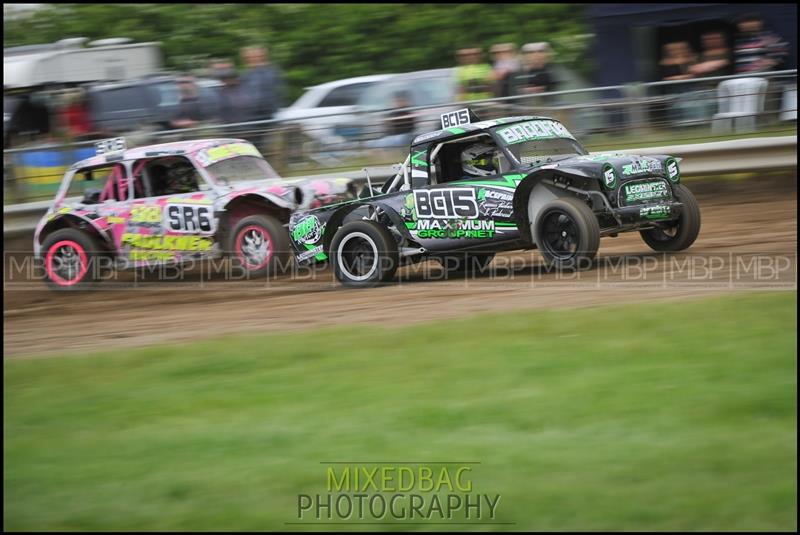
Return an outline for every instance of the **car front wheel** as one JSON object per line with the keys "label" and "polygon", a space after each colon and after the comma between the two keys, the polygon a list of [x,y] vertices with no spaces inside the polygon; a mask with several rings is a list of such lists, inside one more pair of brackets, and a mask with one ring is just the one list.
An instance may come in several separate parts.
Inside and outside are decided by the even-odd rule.
{"label": "car front wheel", "polygon": [[54,232],[45,238],[42,244],[45,280],[50,288],[59,291],[68,291],[85,290],[91,288],[98,278],[98,260],[103,252],[98,242],[91,236],[78,230],[70,228],[66,228]]}
{"label": "car front wheel", "polygon": [[545,205],[539,213],[534,224],[533,235],[540,253],[548,264],[558,268],[574,269],[589,266],[596,255],[599,247],[600,233],[598,220],[587,204],[576,198],[564,197],[555,200]]}
{"label": "car front wheel", "polygon": [[692,245],[698,236],[700,228],[700,211],[696,199],[689,189],[679,183],[678,185],[672,186],[676,199],[683,204],[683,209],[677,221],[664,223],[655,228],[641,231],[640,234],[644,242],[652,249],[659,252],[676,252],[686,249]]}

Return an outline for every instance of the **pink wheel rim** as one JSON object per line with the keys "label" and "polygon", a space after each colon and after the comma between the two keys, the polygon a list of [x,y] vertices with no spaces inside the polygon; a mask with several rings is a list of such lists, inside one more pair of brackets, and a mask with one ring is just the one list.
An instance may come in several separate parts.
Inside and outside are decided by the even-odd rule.
{"label": "pink wheel rim", "polygon": [[[48,277],[55,283],[61,286],[71,286],[81,281],[85,275],[88,269],[88,259],[84,248],[79,244],[72,240],[61,240],[47,250],[45,266]],[[70,264],[77,270],[77,274],[71,278],[62,277],[60,272],[64,270],[66,264]],[[72,268],[66,268],[69,272]]]}
{"label": "pink wheel rim", "polygon": [[241,230],[236,237],[236,253],[238,258],[248,269],[253,270],[261,269],[267,265],[273,256],[273,243],[268,232],[262,227],[255,225],[249,225]]}

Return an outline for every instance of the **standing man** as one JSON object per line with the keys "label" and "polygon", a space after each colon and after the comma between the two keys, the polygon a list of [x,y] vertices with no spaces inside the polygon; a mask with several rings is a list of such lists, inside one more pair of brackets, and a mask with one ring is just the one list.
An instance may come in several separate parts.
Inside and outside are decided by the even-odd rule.
{"label": "standing man", "polygon": [[493,58],[493,77],[495,84],[495,96],[500,97],[506,97],[511,96],[511,79],[520,70],[520,63],[516,53],[516,46],[512,43],[500,43],[492,46],[490,52]]}
{"label": "standing man", "polygon": [[188,128],[195,126],[206,118],[205,110],[203,110],[196,85],[192,76],[187,75],[178,79],[178,85],[181,95],[181,100],[173,118],[170,122],[170,126],[175,129]]}
{"label": "standing man", "polygon": [[250,120],[254,121],[271,119],[277,110],[281,107],[283,102],[284,86],[283,75],[279,67],[270,62],[268,49],[262,46],[251,46],[241,49],[241,57],[248,70],[242,75],[242,88],[251,100]]}
{"label": "standing man", "polygon": [[736,73],[746,73],[779,70],[782,66],[788,51],[787,43],[776,34],[764,28],[764,21],[759,15],[752,13],[741,17],[738,22],[739,34],[736,39],[734,51]]}
{"label": "standing man", "polygon": [[224,125],[245,122],[249,121],[249,111],[252,107],[250,96],[243,88],[239,77],[231,60],[218,60],[211,63],[211,73],[224,83],[219,92],[218,112],[220,122]]}
{"label": "standing man", "polygon": [[482,50],[478,48],[459,49],[457,56],[460,65],[457,68],[456,73],[458,84],[458,96],[460,101],[466,101],[488,99],[492,97],[492,68],[482,60]]}
{"label": "standing man", "polygon": [[548,42],[526,43],[522,48],[522,68],[518,75],[514,77],[514,89],[516,94],[533,94],[549,92],[555,90],[555,80],[548,66],[550,59],[550,47]]}

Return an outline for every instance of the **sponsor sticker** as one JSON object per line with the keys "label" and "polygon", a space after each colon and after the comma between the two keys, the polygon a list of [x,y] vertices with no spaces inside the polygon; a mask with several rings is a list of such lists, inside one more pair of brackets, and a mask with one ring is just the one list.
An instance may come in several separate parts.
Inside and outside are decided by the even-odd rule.
{"label": "sponsor sticker", "polygon": [[210,238],[198,236],[158,235],[148,235],[133,233],[124,233],[121,238],[121,245],[126,245],[135,248],[153,250],[188,251],[204,251],[208,250],[212,247],[213,242]]}
{"label": "sponsor sticker", "polygon": [[194,157],[203,168],[226,159],[238,156],[251,156],[262,157],[258,150],[252,145],[248,143],[231,143],[214,147],[200,151]]}
{"label": "sponsor sticker", "polygon": [[291,232],[292,239],[297,243],[303,245],[317,243],[321,238],[324,231],[324,225],[320,224],[318,217],[314,215],[310,215],[301,219],[293,228]]}
{"label": "sponsor sticker", "polygon": [[679,167],[677,162],[674,158],[670,158],[665,162],[666,168],[666,172],[667,178],[672,182],[677,184],[680,180],[680,174]]}
{"label": "sponsor sticker", "polygon": [[644,207],[640,209],[639,214],[640,218],[652,220],[664,219],[669,217],[671,213],[671,210],[669,206],[661,205],[651,206]]}
{"label": "sponsor sticker", "polygon": [[616,172],[614,168],[611,164],[605,164],[603,167],[603,183],[606,188],[611,189],[615,189],[617,182],[617,177]]}
{"label": "sponsor sticker", "polygon": [[629,164],[624,164],[622,168],[622,173],[624,176],[628,176],[647,173],[662,172],[662,164],[660,160],[654,159],[638,159]]}
{"label": "sponsor sticker", "polygon": [[567,138],[574,139],[574,137],[561,123],[551,120],[535,120],[517,124],[501,129],[497,131],[498,135],[508,144],[513,144],[544,139]]}
{"label": "sponsor sticker", "polygon": [[651,182],[641,182],[625,184],[623,193],[627,203],[667,198],[669,197],[669,189],[664,181],[659,180]]}

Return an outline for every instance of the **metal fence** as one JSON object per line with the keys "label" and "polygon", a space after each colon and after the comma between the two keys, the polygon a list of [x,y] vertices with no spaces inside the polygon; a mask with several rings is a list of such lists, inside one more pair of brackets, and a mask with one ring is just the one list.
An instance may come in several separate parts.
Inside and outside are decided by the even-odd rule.
{"label": "metal fence", "polygon": [[[482,120],[514,115],[542,115],[559,119],[591,150],[710,141],[770,133],[777,136],[796,133],[796,100],[797,70],[767,73],[601,87],[518,96],[411,108],[363,110],[346,114],[310,117],[297,121],[272,120],[165,131],[140,131],[126,134],[129,147],[180,140],[219,137],[237,137],[252,141],[282,176],[325,173],[371,165],[384,166],[402,160],[414,135],[438,129],[440,113],[469,105]],[[67,166],[93,154],[93,140],[76,143],[28,146],[4,150],[4,182],[5,204],[51,199]],[[414,133],[393,133],[391,124],[407,119],[413,117]]]}

